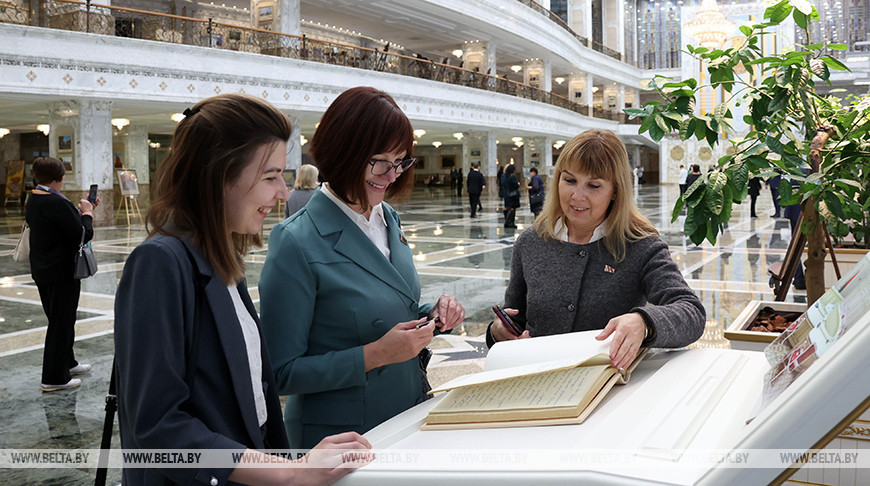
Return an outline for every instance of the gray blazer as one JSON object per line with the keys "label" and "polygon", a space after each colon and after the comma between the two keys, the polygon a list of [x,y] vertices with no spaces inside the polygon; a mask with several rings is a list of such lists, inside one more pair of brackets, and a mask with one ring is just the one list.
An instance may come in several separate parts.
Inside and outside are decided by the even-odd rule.
{"label": "gray blazer", "polygon": [[[643,345],[658,347],[682,347],[696,341],[704,331],[706,317],[705,310],[697,295],[686,283],[678,267],[671,257],[666,243],[656,235],[627,244],[626,258],[618,263],[606,249],[602,240],[583,245],[541,238],[532,226],[523,232],[513,246],[510,278],[505,294],[505,307],[519,309],[519,314],[516,319],[533,337],[604,328],[610,319],[626,313],[639,312],[654,329],[654,335]],[[487,332],[488,342],[492,335]]]}

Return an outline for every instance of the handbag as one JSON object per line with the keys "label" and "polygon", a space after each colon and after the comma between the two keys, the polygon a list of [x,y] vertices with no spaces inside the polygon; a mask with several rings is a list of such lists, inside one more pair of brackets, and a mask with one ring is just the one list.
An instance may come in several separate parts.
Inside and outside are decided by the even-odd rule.
{"label": "handbag", "polygon": [[30,242],[30,228],[25,221],[21,234],[12,255],[13,261],[25,263],[29,262]]}
{"label": "handbag", "polygon": [[76,254],[75,260],[74,277],[76,279],[82,279],[92,277],[97,271],[97,263],[90,242],[85,243],[85,228],[82,226],[82,236],[79,248]]}
{"label": "handbag", "polygon": [[545,193],[539,190],[539,191],[529,194],[529,201],[532,206],[538,205],[544,203]]}

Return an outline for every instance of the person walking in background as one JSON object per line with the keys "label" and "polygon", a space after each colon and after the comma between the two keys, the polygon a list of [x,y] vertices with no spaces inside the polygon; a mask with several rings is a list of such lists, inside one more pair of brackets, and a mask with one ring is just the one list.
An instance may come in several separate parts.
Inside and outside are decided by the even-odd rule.
{"label": "person walking in background", "polygon": [[516,228],[515,219],[516,209],[520,207],[520,201],[519,182],[515,172],[516,170],[514,165],[508,165],[504,174],[505,179],[504,186],[504,195],[505,217],[504,228]]}
{"label": "person walking in background", "polygon": [[692,186],[693,183],[702,175],[700,169],[700,165],[695,164],[691,166],[691,172],[687,175],[686,182],[686,187],[687,189]]}
{"label": "person walking in background", "polygon": [[775,176],[767,179],[764,186],[769,187],[772,198],[775,211],[771,218],[781,218],[781,208],[779,204],[780,199],[779,190],[779,184],[781,180],[781,176],[778,174]]}
{"label": "person walking in background", "polygon": [[[796,237],[796,232],[800,231],[799,224],[801,213],[801,206],[799,202],[794,204],[782,207],[783,216],[789,220],[790,226],[792,233],[792,238]],[[806,290],[806,282],[802,259],[799,259],[796,268],[793,283],[796,290]],[[791,177],[790,182],[793,193],[797,193],[800,187],[800,181]],[[801,170],[805,176],[809,175],[810,171],[808,167],[802,167]]]}
{"label": "person walking in background", "polygon": [[124,468],[122,482],[129,486],[161,484],[331,484],[367,461],[354,464],[332,449],[370,449],[369,442],[352,431],[323,440],[302,462],[306,467],[288,467],[293,461],[259,452],[263,449],[289,449],[277,389],[255,309],[246,287],[244,257],[252,246],[259,246],[264,220],[278,202],[289,195],[282,175],[291,125],[285,115],[261,99],[233,93],[206,99],[185,111],[186,116],[176,127],[169,155],[157,171],[155,199],[146,218],[149,237],[131,253],[124,267],[115,299],[115,364],[121,444],[124,450],[149,449],[226,450],[243,457],[240,462],[271,463],[273,468],[237,468],[232,462],[172,468]]}
{"label": "person walking in background", "polygon": [[299,169],[293,188],[290,192],[285,206],[284,217],[287,218],[294,214],[300,209],[305,206],[319,186],[318,179],[318,172],[317,168],[309,164],[304,164]]}
{"label": "person walking in background", "polygon": [[90,364],[78,363],[74,356],[75,325],[81,285],[80,280],[74,278],[75,255],[82,241],[89,242],[93,237],[93,210],[96,205],[84,199],[79,201],[77,207],[60,192],[66,172],[61,161],[52,157],[37,157],[32,164],[32,173],[37,184],[26,204],[25,219],[30,228],[30,260],[31,275],[37,287],[43,309],[48,319],[43,356],[41,388],[45,392],[74,388],[81,386],[81,380],[72,376],[87,373],[92,369]]}
{"label": "person walking in background", "polygon": [[461,198],[464,178],[462,169],[458,169],[457,174],[457,185],[456,183],[457,196]]}
{"label": "person walking in background", "polygon": [[467,178],[467,189],[471,210],[471,218],[477,217],[477,211],[479,206],[481,206],[480,202],[481,194],[485,188],[485,179],[479,170],[479,163],[477,164],[473,164]]}
{"label": "person walking in background", "polygon": [[542,178],[538,174],[538,169],[533,166],[530,170],[531,177],[527,188],[529,192],[530,209],[536,218],[540,213],[543,207],[545,195],[544,192],[544,183]]}
{"label": "person walking in background", "polygon": [[680,195],[684,194],[688,186],[687,183],[688,171],[684,165],[679,165],[679,175],[678,182],[680,191]]}
{"label": "person walking in background", "polygon": [[756,177],[751,177],[748,183],[748,193],[750,197],[751,201],[751,218],[757,218],[756,209],[756,203],[757,199],[760,194],[761,186],[761,182],[760,178]]}

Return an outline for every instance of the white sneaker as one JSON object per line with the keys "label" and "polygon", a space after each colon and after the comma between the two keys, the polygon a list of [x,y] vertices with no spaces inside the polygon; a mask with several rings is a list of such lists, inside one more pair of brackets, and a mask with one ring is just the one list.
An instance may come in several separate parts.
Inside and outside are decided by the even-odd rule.
{"label": "white sneaker", "polygon": [[92,366],[89,364],[79,364],[69,370],[71,375],[79,375],[83,374],[88,373],[92,370]]}
{"label": "white sneaker", "polygon": [[71,378],[70,381],[65,384],[59,384],[55,385],[47,384],[41,384],[42,391],[47,392],[70,389],[79,387],[81,384],[81,380],[77,378]]}

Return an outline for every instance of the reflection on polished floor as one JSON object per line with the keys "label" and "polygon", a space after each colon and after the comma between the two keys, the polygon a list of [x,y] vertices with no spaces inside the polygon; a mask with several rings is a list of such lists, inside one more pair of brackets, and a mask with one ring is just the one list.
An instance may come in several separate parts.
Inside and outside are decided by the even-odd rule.
{"label": "reflection on polished floor", "polygon": [[[44,331],[47,322],[27,266],[10,259],[23,219],[23,209],[16,207],[0,208],[0,404],[0,449],[98,448],[104,413],[104,400],[113,355],[112,334],[114,292],[127,254],[146,237],[142,225],[98,227],[93,241],[100,269],[96,276],[83,281],[77,328],[76,355],[80,361],[93,364],[93,372],[84,376],[81,389],[42,394],[39,387]],[[395,205],[402,219],[403,228],[413,252],[422,286],[423,302],[434,301],[442,292],[457,296],[467,309],[467,321],[450,335],[434,338],[431,347],[436,353],[429,367],[433,386],[460,375],[481,370],[485,349],[483,333],[492,316],[489,306],[501,302],[508,275],[513,240],[533,219],[526,205],[517,212],[518,230],[504,229],[498,198],[484,195],[482,217],[470,219],[467,197],[459,198],[447,189],[418,187],[410,201]],[[771,220],[772,202],[766,193],[759,198],[759,218],[750,220],[748,203],[735,207],[731,221],[716,245],[695,246],[682,234],[682,219],[670,223],[671,208],[678,195],[678,186],[643,186],[636,196],[641,210],[661,232],[690,286],[697,291],[708,312],[707,330],[696,346],[728,347],[722,332],[751,299],[773,299],[765,276],[769,264],[782,260],[791,235],[787,219]],[[92,484],[93,469],[0,469],[0,484]],[[253,299],[258,304],[257,284],[266,252],[264,248],[249,254],[247,276]],[[120,470],[110,470],[109,484],[120,482]],[[786,300],[803,301],[805,292],[793,291]],[[279,221],[276,212],[267,219],[267,229]],[[116,426],[113,447],[119,447]]]}

